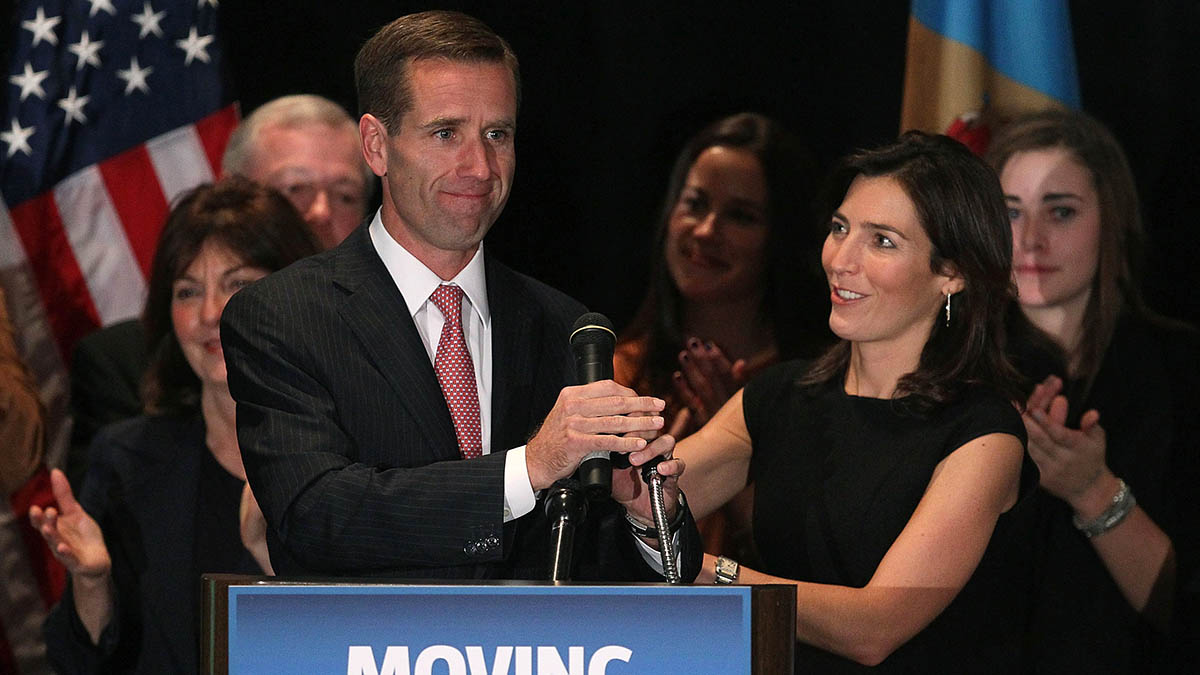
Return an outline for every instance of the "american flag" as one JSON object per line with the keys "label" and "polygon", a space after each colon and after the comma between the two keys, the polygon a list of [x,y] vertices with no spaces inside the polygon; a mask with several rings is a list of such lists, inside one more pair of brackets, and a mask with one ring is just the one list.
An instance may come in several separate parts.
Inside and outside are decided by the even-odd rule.
{"label": "american flag", "polygon": [[33,372],[47,410],[47,453],[52,463],[63,456],[69,442],[67,365],[75,342],[92,329],[141,314],[153,249],[169,206],[178,194],[217,175],[224,147],[238,117],[224,86],[222,60],[217,37],[217,0],[27,0],[18,3],[15,20],[4,29],[5,92],[0,97],[0,278],[23,358]]}
{"label": "american flag", "polygon": [[65,364],[76,341],[94,328],[138,315],[144,302],[146,279],[156,240],[170,202],[181,192],[214,177],[237,114],[222,86],[222,61],[217,39],[217,0],[46,0],[20,3],[16,31],[8,57],[7,88],[0,106],[0,279],[9,294],[10,309],[26,363],[35,373],[52,418],[60,417],[65,393]]}

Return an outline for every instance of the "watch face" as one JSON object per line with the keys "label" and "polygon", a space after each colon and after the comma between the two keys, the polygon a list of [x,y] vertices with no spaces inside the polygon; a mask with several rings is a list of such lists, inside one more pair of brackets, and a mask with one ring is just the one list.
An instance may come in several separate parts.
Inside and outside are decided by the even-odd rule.
{"label": "watch face", "polygon": [[738,562],[724,557],[717,558],[715,569],[718,583],[731,583],[737,579],[739,568]]}

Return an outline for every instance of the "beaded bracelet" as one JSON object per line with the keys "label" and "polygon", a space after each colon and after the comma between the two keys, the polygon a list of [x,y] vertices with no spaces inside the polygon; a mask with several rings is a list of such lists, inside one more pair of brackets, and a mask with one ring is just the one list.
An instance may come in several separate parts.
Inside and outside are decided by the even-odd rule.
{"label": "beaded bracelet", "polygon": [[[659,532],[655,527],[644,525],[638,521],[626,510],[625,517],[633,533],[640,537],[650,539],[659,539]],[[674,515],[668,524],[669,532],[672,535],[679,531],[684,521],[687,509],[686,502],[683,492],[679,490],[678,497],[678,507]]]}
{"label": "beaded bracelet", "polygon": [[1073,515],[1072,520],[1074,526],[1090,539],[1106,533],[1125,519],[1136,505],[1136,500],[1128,485],[1122,480],[1118,478],[1119,490],[1112,498],[1110,506],[1096,518],[1087,523],[1082,522],[1077,516]]}

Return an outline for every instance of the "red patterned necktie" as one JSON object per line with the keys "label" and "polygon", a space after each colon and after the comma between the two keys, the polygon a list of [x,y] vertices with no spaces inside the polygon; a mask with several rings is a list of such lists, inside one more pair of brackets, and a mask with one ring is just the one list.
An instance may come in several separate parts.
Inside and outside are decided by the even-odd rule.
{"label": "red patterned necktie", "polygon": [[430,300],[442,313],[444,322],[434,361],[436,374],[452,418],[462,457],[466,459],[480,457],[482,453],[480,411],[476,381],[472,359],[466,345],[461,323],[461,306],[463,291],[459,286],[441,285],[430,295]]}

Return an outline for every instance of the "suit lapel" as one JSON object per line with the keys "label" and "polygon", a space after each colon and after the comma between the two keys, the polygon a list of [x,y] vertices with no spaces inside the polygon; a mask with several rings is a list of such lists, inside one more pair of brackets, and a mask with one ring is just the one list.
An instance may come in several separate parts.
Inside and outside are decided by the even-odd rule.
{"label": "suit lapel", "polygon": [[538,337],[540,333],[534,330],[540,320],[537,306],[523,291],[518,279],[512,271],[490,257],[485,259],[485,269],[492,326],[492,451],[499,451],[524,443],[532,422],[529,417],[535,367],[534,360],[541,350]]}
{"label": "suit lapel", "polygon": [[387,381],[422,433],[436,449],[453,449],[453,454],[442,459],[456,459],[458,446],[449,412],[424,346],[403,298],[374,249],[367,228],[361,227],[353,233],[348,241],[338,248],[334,257],[333,282],[347,293],[345,304],[339,310],[342,319],[359,340],[361,348]]}

